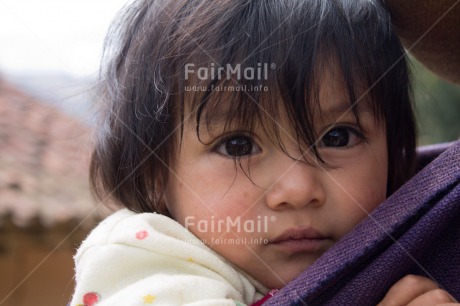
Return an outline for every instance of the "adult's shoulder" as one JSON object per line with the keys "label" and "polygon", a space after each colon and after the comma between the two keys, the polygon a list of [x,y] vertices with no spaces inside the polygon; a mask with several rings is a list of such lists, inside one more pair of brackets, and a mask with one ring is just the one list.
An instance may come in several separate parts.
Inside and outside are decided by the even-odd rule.
{"label": "adult's shoulder", "polygon": [[460,0],[384,0],[390,12],[393,25],[405,48],[428,68],[443,78],[460,85]]}
{"label": "adult's shoulder", "polygon": [[394,27],[403,44],[406,49],[428,68],[440,76],[452,82],[460,85],[460,1],[454,0],[384,0],[390,12]]}

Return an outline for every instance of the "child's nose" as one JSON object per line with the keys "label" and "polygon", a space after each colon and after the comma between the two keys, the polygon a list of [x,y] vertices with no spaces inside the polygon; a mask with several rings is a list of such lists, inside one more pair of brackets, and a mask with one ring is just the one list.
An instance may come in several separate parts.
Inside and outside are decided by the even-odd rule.
{"label": "child's nose", "polygon": [[326,192],[325,192],[322,178],[326,175],[321,167],[308,164],[308,163],[296,161],[286,156],[283,161],[277,161],[277,173],[273,177],[271,188],[268,188],[266,199],[267,205],[274,210],[291,209],[300,209],[306,206],[320,206],[326,201]]}

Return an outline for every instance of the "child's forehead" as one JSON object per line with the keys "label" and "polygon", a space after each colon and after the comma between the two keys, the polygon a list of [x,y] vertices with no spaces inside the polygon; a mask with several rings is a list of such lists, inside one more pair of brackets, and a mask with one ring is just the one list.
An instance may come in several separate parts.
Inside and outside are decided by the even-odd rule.
{"label": "child's forehead", "polygon": [[[362,112],[374,109],[377,102],[367,94],[367,85],[363,76],[344,71],[343,61],[340,57],[340,52],[330,45],[322,44],[315,56],[305,53],[301,58],[294,62],[289,50],[275,48],[278,52],[266,50],[264,59],[275,64],[275,69],[269,69],[266,79],[241,79],[233,77],[227,80],[222,74],[222,79],[211,77],[212,71],[217,72],[219,68],[231,67],[264,66],[251,56],[247,57],[244,50],[240,50],[240,54],[234,58],[221,57],[219,52],[212,53],[212,56],[198,49],[183,68],[188,77],[184,83],[184,117],[189,118],[188,122],[196,129],[231,128],[236,126],[251,129],[260,124],[266,129],[272,131],[278,130],[281,122],[296,129],[303,127],[312,130],[324,121],[330,121],[345,116],[359,116]],[[254,92],[247,89],[260,83],[268,91]],[[227,90],[246,84],[246,89],[238,92]],[[200,69],[208,74],[208,78],[201,78],[205,75],[199,75]],[[186,91],[185,87],[196,89],[196,91]],[[217,88],[225,90],[212,90]],[[245,50],[251,54],[250,50]]]}
{"label": "child's forehead", "polygon": [[[285,100],[276,92],[272,94],[268,93],[262,96],[257,100],[249,98],[245,99],[248,106],[248,110],[243,107],[234,108],[235,103],[238,103],[237,99],[242,99],[242,94],[224,93],[211,97],[205,107],[199,110],[200,104],[196,104],[188,103],[184,110],[184,116],[187,120],[189,126],[200,131],[218,131],[238,128],[251,130],[255,128],[262,128],[267,132],[272,133],[276,130],[292,130],[296,125],[296,117],[289,112],[289,106]],[[307,126],[312,130],[316,130],[318,126],[324,123],[342,119],[349,119],[354,120],[355,115],[360,115],[364,112],[372,112],[371,104],[367,98],[364,98],[359,101],[351,102],[347,94],[337,90],[324,90],[324,94],[321,93],[319,101],[304,101],[312,115],[310,121],[301,122],[302,125]]]}
{"label": "child's forehead", "polygon": [[[243,99],[246,106],[252,109],[256,109],[258,114],[270,117],[270,111],[274,110],[278,113],[285,113],[289,102],[282,97],[287,95],[280,88],[279,84],[269,81],[265,84],[268,91],[255,94],[250,91],[211,91],[209,94],[203,91],[189,92],[184,92],[185,109],[185,113],[191,115],[196,115],[202,106],[205,105],[201,110],[208,123],[219,123],[228,121],[229,113],[235,112],[235,105],[242,104]],[[314,82],[310,87],[304,84],[305,97],[309,100],[303,101],[307,108],[313,113],[324,115],[334,115],[346,112],[353,108],[358,111],[367,111],[372,109],[372,102],[369,97],[365,87],[358,84],[354,84],[354,89],[357,89],[355,101],[350,101],[350,96],[347,90],[343,73],[340,66],[339,61],[335,58],[330,58],[319,62],[317,69],[312,70]],[[222,88],[233,88],[236,86],[241,86],[237,80],[231,80],[222,84],[216,84]],[[197,87],[210,85],[205,83],[197,84]],[[193,83],[188,83],[189,88]]]}

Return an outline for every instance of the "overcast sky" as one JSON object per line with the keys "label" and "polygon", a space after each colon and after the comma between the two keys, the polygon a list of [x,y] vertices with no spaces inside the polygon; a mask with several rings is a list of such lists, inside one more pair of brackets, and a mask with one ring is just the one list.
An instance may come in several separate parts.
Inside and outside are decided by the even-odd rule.
{"label": "overcast sky", "polygon": [[0,0],[0,73],[65,73],[73,76],[84,77],[94,75],[97,70],[101,53],[103,40],[109,25],[118,10],[129,1],[123,0]]}

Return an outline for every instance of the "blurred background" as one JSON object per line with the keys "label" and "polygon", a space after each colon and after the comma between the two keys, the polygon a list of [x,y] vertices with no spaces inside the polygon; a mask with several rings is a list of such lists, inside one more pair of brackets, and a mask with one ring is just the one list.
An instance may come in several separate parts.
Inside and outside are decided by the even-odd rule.
{"label": "blurred background", "polygon": [[453,141],[460,138],[460,86],[450,83],[439,78],[433,73],[423,67],[421,64],[411,57],[411,69],[413,78],[415,110],[416,112],[419,136],[418,145],[425,145]]}
{"label": "blurred background", "polygon": [[[87,168],[90,151],[90,140],[93,118],[91,105],[94,100],[92,88],[97,72],[104,37],[110,23],[116,13],[124,4],[126,0],[0,0],[0,275],[0,305],[7,306],[36,305],[66,305],[74,286],[72,257],[78,245],[95,223],[102,212],[90,195],[87,181]],[[420,135],[419,144],[423,145],[457,140],[460,135],[460,87],[441,80],[411,58],[411,64],[414,78],[415,104]]]}
{"label": "blurred background", "polygon": [[0,276],[0,306],[36,305],[40,306],[67,305],[74,287],[73,274],[73,256],[77,247],[93,226],[101,213],[88,190],[88,161],[93,118],[89,109],[93,100],[92,87],[97,72],[104,37],[111,21],[127,0],[0,0]]}

